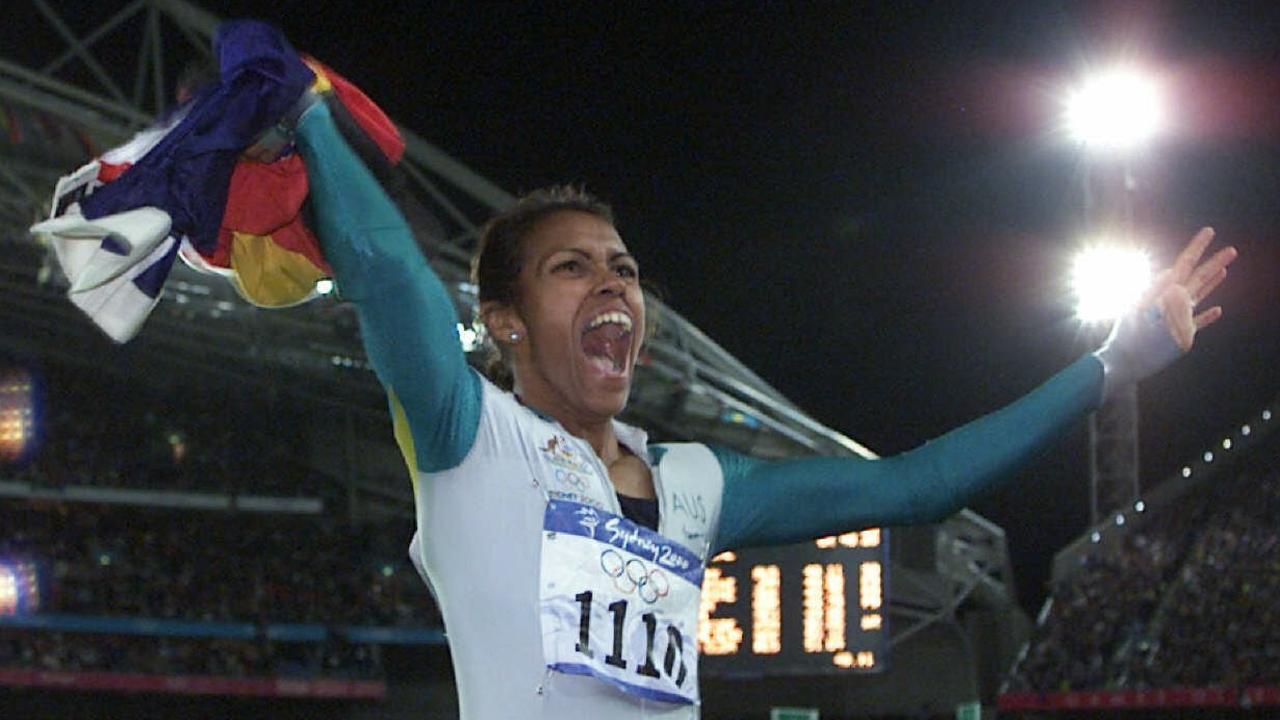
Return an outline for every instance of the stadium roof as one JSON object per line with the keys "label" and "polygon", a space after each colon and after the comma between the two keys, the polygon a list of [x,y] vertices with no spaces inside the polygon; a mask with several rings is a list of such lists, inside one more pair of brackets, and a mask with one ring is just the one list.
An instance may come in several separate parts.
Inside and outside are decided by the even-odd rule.
{"label": "stadium roof", "polygon": [[[151,378],[153,374],[203,372],[227,375],[243,381],[304,389],[304,396],[382,414],[385,403],[364,356],[351,310],[326,298],[288,311],[263,311],[242,303],[225,281],[180,267],[170,278],[164,299],[139,338],[125,348],[113,348],[63,297],[64,284],[43,250],[27,240],[26,227],[46,212],[47,198],[56,178],[139,130],[167,106],[174,70],[193,58],[208,57],[218,18],[183,0],[132,2],[114,14],[83,12],[73,19],[38,1],[33,4],[48,23],[35,32],[52,33],[57,56],[39,56],[39,45],[6,49],[0,59],[0,106],[11,128],[0,140],[0,228],[6,241],[27,245],[0,257],[0,322],[15,351],[35,356],[49,356]],[[658,302],[658,331],[638,372],[628,418],[667,437],[713,441],[765,456],[871,454],[856,442],[812,419],[681,316]],[[466,281],[479,223],[514,200],[511,195],[403,126],[407,147],[404,166],[414,183],[413,192],[444,226],[443,239],[424,241],[423,251],[452,290],[463,322],[469,322],[474,290]]]}

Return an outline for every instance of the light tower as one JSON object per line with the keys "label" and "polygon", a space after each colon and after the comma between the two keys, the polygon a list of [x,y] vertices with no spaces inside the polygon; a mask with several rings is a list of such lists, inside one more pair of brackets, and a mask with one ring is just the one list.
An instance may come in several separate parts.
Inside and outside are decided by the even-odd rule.
{"label": "light tower", "polygon": [[[1077,311],[1082,323],[1104,322],[1099,327],[1104,334],[1109,322],[1133,306],[1151,278],[1149,264],[1137,241],[1135,210],[1140,185],[1133,172],[1136,150],[1162,130],[1164,123],[1157,82],[1131,67],[1113,67],[1088,78],[1067,97],[1066,128],[1084,152],[1082,181],[1084,226],[1091,243],[1077,261],[1074,276],[1078,302]],[[1092,524],[1132,506],[1139,496],[1139,416],[1136,384],[1120,389],[1089,420],[1089,451]]]}

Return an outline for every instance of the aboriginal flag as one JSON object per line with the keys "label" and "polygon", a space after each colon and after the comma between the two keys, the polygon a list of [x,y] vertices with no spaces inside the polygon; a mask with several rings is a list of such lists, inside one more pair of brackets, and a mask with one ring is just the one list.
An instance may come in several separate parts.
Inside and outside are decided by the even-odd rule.
{"label": "aboriginal flag", "polygon": [[115,341],[126,342],[136,334],[157,302],[176,256],[193,267],[226,277],[246,301],[271,308],[292,305],[314,297],[315,282],[331,272],[301,211],[308,194],[305,166],[286,138],[270,162],[248,159],[243,151],[260,143],[291,112],[308,89],[320,94],[350,117],[355,130],[392,165],[399,161],[405,147],[392,121],[356,87],[315,59],[298,54],[275,28],[256,21],[229,21],[220,26],[215,41],[220,78],[161,121],[62,179],[54,191],[51,218],[31,228],[48,239],[70,284],[69,298]]}

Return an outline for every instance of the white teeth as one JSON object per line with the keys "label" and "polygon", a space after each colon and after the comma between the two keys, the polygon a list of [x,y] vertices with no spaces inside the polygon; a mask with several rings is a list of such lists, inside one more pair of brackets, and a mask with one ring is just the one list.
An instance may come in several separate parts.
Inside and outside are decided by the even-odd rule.
{"label": "white teeth", "polygon": [[628,331],[632,330],[632,320],[628,315],[615,311],[603,313],[592,320],[588,325],[588,329],[593,329],[607,323],[618,324]]}

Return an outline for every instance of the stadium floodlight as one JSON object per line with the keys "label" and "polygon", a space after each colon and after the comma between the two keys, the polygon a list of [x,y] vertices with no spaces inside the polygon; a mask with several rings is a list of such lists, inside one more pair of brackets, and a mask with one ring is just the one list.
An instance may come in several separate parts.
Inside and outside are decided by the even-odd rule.
{"label": "stadium floodlight", "polygon": [[1068,93],[1065,104],[1065,126],[1072,138],[1092,149],[1113,150],[1131,149],[1157,135],[1165,126],[1165,115],[1159,86],[1155,79],[1133,67],[1117,66],[1088,77],[1076,88]]}
{"label": "stadium floodlight", "polygon": [[1077,255],[1073,263],[1071,274],[1072,291],[1076,299],[1076,316],[1081,322],[1090,323],[1111,321],[1121,316],[1135,306],[1149,287],[1152,277],[1151,261],[1144,250],[1117,245],[1095,244],[1088,246]]}

